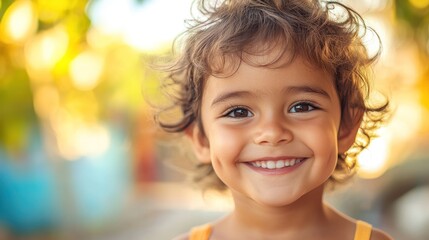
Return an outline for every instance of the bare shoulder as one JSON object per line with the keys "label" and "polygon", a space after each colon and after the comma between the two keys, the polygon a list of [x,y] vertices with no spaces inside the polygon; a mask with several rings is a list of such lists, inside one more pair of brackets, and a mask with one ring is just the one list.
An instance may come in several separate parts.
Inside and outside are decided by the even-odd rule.
{"label": "bare shoulder", "polygon": [[374,228],[372,231],[370,240],[393,240],[393,238],[386,233],[381,230]]}
{"label": "bare shoulder", "polygon": [[189,233],[185,233],[183,234],[182,234],[173,238],[172,240],[188,240],[189,238]]}

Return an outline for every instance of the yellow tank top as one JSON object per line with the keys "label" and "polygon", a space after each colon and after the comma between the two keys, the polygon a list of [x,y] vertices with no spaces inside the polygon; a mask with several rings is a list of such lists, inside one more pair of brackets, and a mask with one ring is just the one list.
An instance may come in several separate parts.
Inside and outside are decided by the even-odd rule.
{"label": "yellow tank top", "polygon": [[209,240],[212,230],[212,228],[210,224],[205,224],[207,225],[204,225],[192,228],[190,233],[189,240]]}
{"label": "yellow tank top", "polygon": [[[206,224],[198,227],[193,228],[190,233],[189,240],[209,240],[212,230],[212,228],[210,224]],[[356,226],[355,234],[354,236],[354,240],[369,240],[371,235],[372,227],[371,225],[365,222],[361,221],[357,221]]]}
{"label": "yellow tank top", "polygon": [[371,235],[372,227],[370,224],[362,221],[358,221],[357,220],[355,233],[354,240],[369,240]]}

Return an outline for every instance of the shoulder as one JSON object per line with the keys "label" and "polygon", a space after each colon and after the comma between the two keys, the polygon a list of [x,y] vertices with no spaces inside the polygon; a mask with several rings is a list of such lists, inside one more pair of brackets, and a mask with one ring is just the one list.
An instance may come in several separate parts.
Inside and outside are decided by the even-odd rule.
{"label": "shoulder", "polygon": [[386,233],[381,230],[374,228],[372,231],[370,240],[393,240],[393,238]]}

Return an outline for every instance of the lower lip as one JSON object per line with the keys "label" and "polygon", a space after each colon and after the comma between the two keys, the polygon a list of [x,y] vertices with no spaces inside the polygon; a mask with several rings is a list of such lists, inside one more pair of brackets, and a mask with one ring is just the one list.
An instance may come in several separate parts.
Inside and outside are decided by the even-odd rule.
{"label": "lower lip", "polygon": [[250,163],[246,163],[247,166],[253,170],[261,174],[268,175],[281,175],[290,173],[294,171],[302,165],[306,160],[307,159],[303,159],[301,162],[297,163],[293,166],[289,167],[285,167],[277,169],[278,168],[272,169],[264,168],[260,167],[256,167],[254,166]]}

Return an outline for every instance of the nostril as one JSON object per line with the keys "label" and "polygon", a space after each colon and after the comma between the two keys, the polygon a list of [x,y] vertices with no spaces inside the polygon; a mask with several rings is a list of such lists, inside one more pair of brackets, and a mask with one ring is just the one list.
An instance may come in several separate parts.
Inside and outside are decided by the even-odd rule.
{"label": "nostril", "polygon": [[285,143],[292,141],[292,135],[290,134],[280,134],[276,136],[274,135],[270,136],[264,135],[266,136],[260,136],[258,139],[257,137],[256,143],[263,145],[275,145]]}
{"label": "nostril", "polygon": [[254,140],[256,144],[268,145],[272,145],[283,144],[289,142],[293,140],[293,135],[292,131],[288,127],[288,125],[284,119],[280,116],[271,116],[260,120],[262,120],[259,123],[255,133],[255,138]]}
{"label": "nostril", "polygon": [[281,128],[277,127],[278,128],[265,128],[264,131],[259,132],[255,138],[255,143],[259,144],[268,145],[274,145],[287,143],[293,140],[293,135],[291,131],[289,129],[285,128]]}

